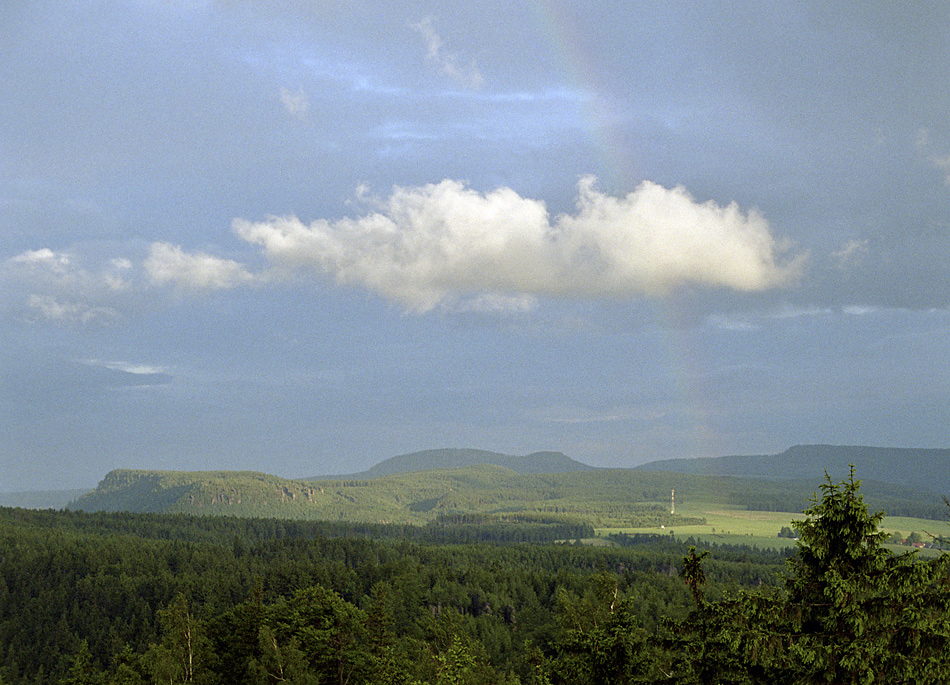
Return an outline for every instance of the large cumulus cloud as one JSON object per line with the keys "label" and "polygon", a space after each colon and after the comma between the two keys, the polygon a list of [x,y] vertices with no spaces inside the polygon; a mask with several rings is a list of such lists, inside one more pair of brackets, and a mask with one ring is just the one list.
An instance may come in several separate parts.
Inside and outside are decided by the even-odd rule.
{"label": "large cumulus cloud", "polygon": [[681,287],[724,288],[747,293],[788,285],[800,275],[803,256],[789,254],[789,246],[774,237],[767,221],[755,211],[744,212],[737,206],[697,201],[682,187],[670,189],[645,181],[625,197],[612,197],[599,191],[592,176],[580,180],[575,213],[550,216],[543,201],[525,198],[507,187],[481,193],[454,179],[414,188],[397,188],[371,212],[357,218],[321,219],[306,224],[295,217],[272,217],[262,221],[234,220],[233,229],[244,241],[260,246],[275,267],[288,271],[311,270],[331,276],[340,283],[368,289],[419,312],[491,295],[522,309],[526,297],[545,295],[564,297],[659,296]]}

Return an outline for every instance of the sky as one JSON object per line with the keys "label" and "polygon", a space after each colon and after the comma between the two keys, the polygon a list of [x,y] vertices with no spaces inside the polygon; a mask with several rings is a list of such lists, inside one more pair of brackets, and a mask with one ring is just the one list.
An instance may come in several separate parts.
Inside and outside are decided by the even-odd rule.
{"label": "sky", "polygon": [[393,455],[445,447],[472,447],[516,455],[551,449],[593,466],[626,467],[667,458],[776,453],[806,443],[917,447],[950,447],[950,4],[943,2],[564,2],[560,0],[435,2],[180,0],[11,0],[0,9],[0,491],[92,487],[111,469],[254,470],[291,478],[357,472]]}

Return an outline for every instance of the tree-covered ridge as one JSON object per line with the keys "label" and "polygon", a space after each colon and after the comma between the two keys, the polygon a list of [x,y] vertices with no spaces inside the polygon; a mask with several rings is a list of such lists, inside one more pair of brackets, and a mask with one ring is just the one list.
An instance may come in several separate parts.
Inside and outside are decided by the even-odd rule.
{"label": "tree-covered ridge", "polygon": [[396,456],[386,459],[363,472],[347,476],[322,476],[310,478],[307,480],[334,480],[350,478],[373,478],[420,471],[470,467],[488,464],[503,467],[522,474],[533,473],[557,473],[595,470],[595,468],[570,458],[562,453],[547,451],[518,456],[471,448],[446,448],[442,449],[425,450]]}
{"label": "tree-covered ridge", "polygon": [[[578,520],[597,528],[614,527],[683,526],[692,521],[670,512],[670,491],[676,489],[677,503],[710,502],[752,510],[797,512],[807,506],[808,498],[820,485],[820,481],[772,481],[620,469],[549,473],[519,473],[496,464],[397,474],[375,478],[316,481],[286,479],[266,474],[249,472],[174,472],[119,470],[108,473],[95,491],[75,500],[69,507],[91,511],[127,511],[409,524],[421,525],[447,515],[472,514],[500,516],[521,515],[558,515]],[[869,501],[893,514],[935,519],[943,515],[943,506],[937,497],[921,498],[918,492],[874,482],[865,485]]]}
{"label": "tree-covered ridge", "polygon": [[256,516],[319,520],[341,520],[423,524],[447,515],[476,514],[502,516],[538,514],[574,517],[597,527],[611,521],[621,526],[686,523],[688,519],[670,514],[661,478],[651,476],[636,478],[637,483],[600,476],[589,480],[584,473],[546,474],[520,474],[501,466],[483,465],[474,467],[400,474],[372,479],[325,481],[301,481],[248,472],[167,472],[122,470],[110,472],[95,491],[75,500],[70,508],[97,511],[173,512],[218,515]]}
{"label": "tree-covered ridge", "polygon": [[635,468],[642,470],[782,480],[799,480],[812,478],[815,473],[825,472],[837,479],[846,478],[852,465],[861,473],[865,491],[872,482],[884,483],[905,488],[905,496],[912,497],[914,492],[925,492],[940,495],[950,491],[950,449],[815,445],[796,445],[779,454],[767,455],[749,455],[661,460],[647,463]]}

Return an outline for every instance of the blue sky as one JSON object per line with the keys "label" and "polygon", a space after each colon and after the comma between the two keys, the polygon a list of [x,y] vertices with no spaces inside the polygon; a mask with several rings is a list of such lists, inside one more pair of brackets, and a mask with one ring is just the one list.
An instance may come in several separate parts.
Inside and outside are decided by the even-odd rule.
{"label": "blue sky", "polygon": [[111,468],[260,470],[292,478],[359,471],[395,454],[440,447],[474,447],[515,454],[556,449],[591,465],[626,467],[661,458],[776,453],[796,443],[950,446],[950,107],[950,8],[944,3],[727,3],[405,2],[132,0],[67,3],[13,1],[0,11],[0,490],[92,486]]}

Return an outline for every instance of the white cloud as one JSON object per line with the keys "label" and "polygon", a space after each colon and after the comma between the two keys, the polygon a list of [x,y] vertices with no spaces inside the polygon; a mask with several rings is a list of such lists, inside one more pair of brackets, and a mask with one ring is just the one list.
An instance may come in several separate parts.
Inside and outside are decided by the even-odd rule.
{"label": "white cloud", "polygon": [[85,360],[86,364],[102,366],[111,369],[137,375],[148,375],[163,374],[168,371],[165,367],[153,365],[132,363],[123,361],[102,361],[94,359]]}
{"label": "white cloud", "polygon": [[83,302],[69,301],[50,295],[33,294],[28,298],[27,305],[40,319],[54,322],[74,324],[108,324],[119,318],[118,312],[111,307],[95,306]]}
{"label": "white cloud", "polygon": [[484,314],[507,313],[524,313],[534,310],[538,304],[535,296],[525,294],[517,295],[505,295],[497,293],[487,293],[482,295],[465,300],[455,304],[453,308],[458,311]]}
{"label": "white cloud", "polygon": [[2,304],[15,308],[26,308],[26,320],[58,322],[68,324],[108,324],[120,319],[119,311],[151,305],[155,298],[151,294],[145,302],[148,284],[171,285],[183,290],[198,291],[232,288],[262,281],[263,277],[253,275],[237,262],[202,253],[186,253],[179,247],[166,243],[153,243],[146,257],[139,265],[126,257],[83,256],[73,252],[58,251],[48,248],[25,251],[0,263],[0,288],[5,288],[9,295]]}
{"label": "white cloud", "polygon": [[797,306],[789,304],[784,304],[776,308],[768,311],[756,312],[736,312],[728,314],[714,314],[706,317],[707,324],[720,330],[739,331],[751,331],[760,330],[765,322],[772,321],[788,321],[813,317],[824,317],[834,314],[833,309],[814,306]]}
{"label": "white cloud", "polygon": [[87,368],[100,370],[105,369],[119,373],[118,375],[112,374],[104,375],[102,381],[109,381],[111,376],[112,382],[124,386],[131,385],[142,387],[167,384],[172,378],[167,367],[149,364],[135,363],[124,361],[108,361],[96,359],[84,359],[79,362]]}
{"label": "white cloud", "polygon": [[442,39],[435,29],[432,17],[425,17],[419,23],[409,25],[422,36],[426,44],[427,50],[427,60],[436,66],[441,74],[446,76],[458,85],[467,88],[477,89],[482,85],[484,80],[474,61],[474,60],[465,65],[460,64],[460,59],[458,55],[445,49]]}
{"label": "white cloud", "polygon": [[305,119],[309,109],[309,101],[303,88],[299,88],[295,93],[286,88],[282,87],[280,91],[280,99],[285,109],[290,115],[302,120]]}
{"label": "white cloud", "polygon": [[259,223],[236,219],[232,228],[244,240],[261,246],[272,263],[286,270],[309,269],[330,275],[340,283],[366,288],[421,313],[462,298],[494,297],[493,303],[525,308],[528,296],[584,297],[662,295],[686,285],[750,292],[783,286],[799,277],[803,257],[781,258],[787,247],[775,240],[765,219],[755,212],[743,213],[735,204],[697,203],[684,188],[667,189],[647,181],[625,197],[612,197],[595,190],[593,178],[584,178],[580,183],[576,213],[550,217],[543,202],[522,197],[508,187],[481,194],[452,179],[416,188],[396,188],[374,213],[354,219],[318,220],[306,225],[295,217],[273,217]]}
{"label": "white cloud", "polygon": [[70,256],[61,252],[55,252],[47,247],[35,250],[28,250],[12,258],[10,263],[41,269],[45,269],[52,273],[59,274],[65,273],[70,264]]}
{"label": "white cloud", "polygon": [[759,330],[761,325],[752,321],[750,316],[741,314],[733,314],[729,315],[721,314],[709,315],[706,320],[707,324],[714,328],[721,330],[742,332]]}
{"label": "white cloud", "polygon": [[126,290],[129,284],[122,278],[121,273],[130,269],[131,263],[126,259],[113,259],[107,265],[94,272],[81,266],[81,260],[66,252],[54,251],[48,247],[35,250],[28,250],[9,259],[7,265],[7,271],[15,274],[21,280],[63,293],[68,292],[73,294],[101,292],[114,292]]}
{"label": "white cloud", "polygon": [[25,306],[30,313],[28,319],[34,321],[41,320],[72,324],[108,324],[119,318],[118,312],[113,305],[129,293],[132,284],[123,277],[132,264],[125,259],[114,260],[89,268],[84,266],[82,258],[73,253],[44,248],[22,252],[0,264],[0,277],[9,294],[4,304],[17,308]]}
{"label": "white cloud", "polygon": [[858,305],[850,305],[842,308],[842,311],[846,314],[854,316],[865,316],[879,312],[879,308],[874,306]]}
{"label": "white cloud", "polygon": [[851,268],[858,265],[869,252],[869,241],[865,239],[847,240],[838,251],[833,252],[831,256],[834,258],[839,269],[843,270]]}
{"label": "white cloud", "polygon": [[825,316],[833,314],[833,310],[825,307],[809,306],[795,306],[786,304],[766,314],[768,318],[781,320],[796,319],[806,317]]}
{"label": "white cloud", "polygon": [[143,264],[146,273],[153,283],[162,285],[169,284],[188,290],[206,290],[227,289],[249,284],[257,279],[237,262],[202,253],[186,253],[180,247],[167,243],[153,243]]}

